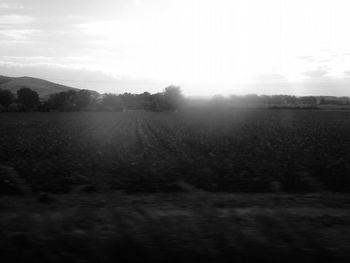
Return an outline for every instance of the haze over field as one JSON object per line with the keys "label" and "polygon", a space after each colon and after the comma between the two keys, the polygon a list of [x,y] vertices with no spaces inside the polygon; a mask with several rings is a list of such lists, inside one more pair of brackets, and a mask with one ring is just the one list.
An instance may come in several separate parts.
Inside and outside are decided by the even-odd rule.
{"label": "haze over field", "polygon": [[348,6],[347,0],[265,0],[118,0],[64,0],[58,1],[36,0],[0,0],[0,75],[36,77],[74,87],[92,89],[102,92],[127,92],[140,93],[146,90],[152,93],[160,91],[169,84],[181,85],[185,95],[242,94],[249,93],[268,94],[321,95],[350,96],[350,44]]}

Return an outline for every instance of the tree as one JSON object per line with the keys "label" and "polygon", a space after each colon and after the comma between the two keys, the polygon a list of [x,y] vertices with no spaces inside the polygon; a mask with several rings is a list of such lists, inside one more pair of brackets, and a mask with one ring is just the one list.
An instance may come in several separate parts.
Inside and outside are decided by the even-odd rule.
{"label": "tree", "polygon": [[300,100],[302,104],[312,105],[312,106],[317,104],[317,99],[315,97],[309,96],[303,96],[305,97],[301,97]]}
{"label": "tree", "polygon": [[217,94],[213,96],[210,101],[210,105],[216,107],[222,107],[226,105],[226,100],[224,96],[219,94]]}
{"label": "tree", "polygon": [[23,104],[27,107],[30,108],[32,108],[38,105],[39,103],[39,97],[38,93],[30,89],[30,88],[23,87],[17,91],[17,98],[18,102]]}
{"label": "tree", "polygon": [[110,94],[104,94],[103,98],[100,103],[99,107],[101,110],[110,111],[122,111],[124,107],[124,105],[122,99],[120,95]]}
{"label": "tree", "polygon": [[134,110],[140,108],[140,105],[138,105],[137,96],[137,95],[129,93],[125,93],[121,95],[119,95],[122,101],[123,105],[126,109],[130,109]]}
{"label": "tree", "polygon": [[85,108],[89,106],[90,104],[94,102],[94,98],[95,99],[92,91],[88,90],[79,90],[79,91],[75,93],[76,101],[76,103],[79,109]]}
{"label": "tree", "polygon": [[167,103],[165,101],[164,97],[164,93],[157,93],[152,95],[151,94],[151,99],[150,110],[153,111],[158,112],[163,111],[166,107],[167,109]]}
{"label": "tree", "polygon": [[152,108],[152,95],[148,92],[144,92],[144,93],[137,95],[137,104],[140,109],[147,110],[151,110]]}
{"label": "tree", "polygon": [[60,93],[51,94],[49,98],[48,103],[50,108],[56,110],[62,110],[66,99],[66,92],[58,92]]}
{"label": "tree", "polygon": [[81,107],[85,107],[89,104],[91,99],[90,96],[90,92],[86,90],[82,90],[78,92],[74,90],[67,90],[69,91],[61,92],[50,95],[48,102],[49,107],[52,109],[63,111],[76,111],[80,109]]}
{"label": "tree", "polygon": [[164,89],[164,98],[167,105],[167,110],[173,110],[171,111],[178,109],[181,104],[182,104],[184,99],[181,91],[180,87],[171,85]]}
{"label": "tree", "polygon": [[243,99],[244,103],[254,105],[258,104],[260,100],[259,96],[256,94],[248,94],[244,96]]}
{"label": "tree", "polygon": [[0,105],[5,106],[3,107],[7,107],[13,102],[14,102],[15,97],[14,96],[12,92],[8,90],[4,90],[0,89]]}
{"label": "tree", "polygon": [[10,112],[23,112],[27,110],[27,107],[22,103],[18,103],[14,102],[10,104],[7,109]]}

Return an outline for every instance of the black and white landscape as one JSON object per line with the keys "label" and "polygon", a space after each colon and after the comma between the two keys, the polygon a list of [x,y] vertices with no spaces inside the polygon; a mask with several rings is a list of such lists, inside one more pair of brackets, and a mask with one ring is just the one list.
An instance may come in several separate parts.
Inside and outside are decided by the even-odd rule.
{"label": "black and white landscape", "polygon": [[0,262],[350,262],[350,39],[347,26],[350,22],[347,1],[335,0],[265,0],[64,0],[58,1],[36,0],[0,0]]}

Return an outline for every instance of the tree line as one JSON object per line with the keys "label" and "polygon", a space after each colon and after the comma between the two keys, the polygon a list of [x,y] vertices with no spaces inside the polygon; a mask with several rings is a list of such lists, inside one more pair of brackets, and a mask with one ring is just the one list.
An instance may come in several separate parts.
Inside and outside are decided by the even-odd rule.
{"label": "tree line", "polygon": [[26,111],[29,109],[37,109],[40,103],[39,97],[38,93],[26,87],[22,87],[17,91],[16,96],[9,90],[4,89],[0,89],[0,112],[3,111]]}
{"label": "tree line", "polygon": [[16,95],[10,91],[0,89],[0,111],[20,112],[23,111],[113,111],[136,110],[159,111],[175,111],[182,105],[192,106],[199,102],[199,105],[239,107],[261,107],[279,108],[288,107],[316,107],[319,105],[350,105],[350,97],[318,96],[304,96],[300,97],[289,95],[258,95],[254,94],[242,95],[232,95],[228,98],[221,95],[216,95],[209,99],[203,100],[185,99],[179,86],[168,86],[163,92],[152,94],[146,92],[139,94],[126,93],[122,94],[110,94],[112,93],[100,94],[96,91],[86,90],[71,90],[52,94],[47,100],[40,100],[38,93],[27,87],[23,87],[17,91]]}
{"label": "tree line", "polygon": [[350,97],[319,96],[304,96],[282,95],[263,95],[250,94],[246,95],[232,95],[228,97],[225,97],[221,95],[215,95],[209,100],[209,104],[213,106],[220,106],[224,105],[229,106],[254,106],[283,108],[284,107],[316,107],[320,105],[350,105]]}
{"label": "tree line", "polygon": [[0,90],[0,111],[81,111],[113,111],[136,110],[161,111],[176,111],[184,101],[180,87],[176,86],[167,86],[163,92],[152,94],[146,92],[139,94],[123,93],[125,94],[110,94],[112,93],[100,94],[96,91],[86,90],[72,90],[51,94],[47,100],[40,100],[38,93],[26,87],[23,87],[17,91],[17,96],[8,90]]}

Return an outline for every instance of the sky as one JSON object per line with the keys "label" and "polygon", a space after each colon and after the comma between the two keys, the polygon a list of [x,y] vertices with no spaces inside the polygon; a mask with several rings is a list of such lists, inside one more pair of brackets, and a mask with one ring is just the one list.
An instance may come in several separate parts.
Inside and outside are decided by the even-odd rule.
{"label": "sky", "polygon": [[281,94],[350,96],[350,34],[348,28],[350,24],[350,4],[347,0],[143,0],[0,0],[0,75],[15,76],[32,76],[75,87],[92,89],[102,92],[122,93],[127,92],[140,93],[144,91],[158,92],[170,84],[181,86],[185,95],[194,96],[241,94]]}

